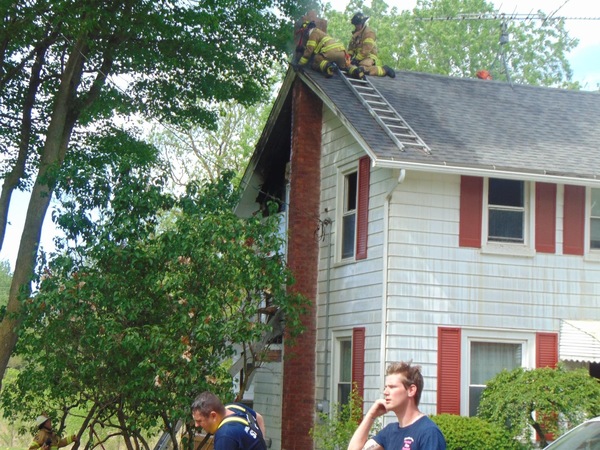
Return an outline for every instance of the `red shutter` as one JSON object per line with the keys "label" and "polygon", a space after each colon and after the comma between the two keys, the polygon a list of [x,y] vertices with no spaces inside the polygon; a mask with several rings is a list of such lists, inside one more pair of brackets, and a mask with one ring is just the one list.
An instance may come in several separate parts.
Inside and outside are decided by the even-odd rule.
{"label": "red shutter", "polygon": [[437,390],[437,414],[446,413],[460,415],[460,405],[461,391],[460,386],[461,364],[461,328],[454,328],[438,327],[438,351]]}
{"label": "red shutter", "polygon": [[365,342],[365,327],[358,327],[353,329],[352,340],[352,386],[355,386],[360,397],[363,398],[364,392],[364,364]]}
{"label": "red shutter", "polygon": [[558,333],[538,332],[536,335],[536,368],[550,367],[555,368],[558,362]]}
{"label": "red shutter", "polygon": [[[556,368],[558,363],[558,333],[538,332],[536,335],[536,368],[542,368],[547,367]],[[553,421],[555,426],[558,418],[558,414],[550,414],[550,415],[538,418],[541,423],[542,421],[542,426],[546,426]],[[549,433],[545,435],[546,440],[554,440],[555,436]],[[536,440],[539,440],[539,436],[536,432]]]}
{"label": "red shutter", "polygon": [[564,190],[564,211],[563,234],[563,254],[580,255],[584,255],[584,240],[585,218],[585,187],[565,185]]}
{"label": "red shutter", "polygon": [[371,160],[367,155],[359,160],[358,175],[358,188],[357,211],[356,240],[356,260],[367,259],[368,216],[369,202],[370,170]]}
{"label": "red shutter", "polygon": [[483,178],[467,176],[462,176],[460,190],[460,212],[459,235],[459,246],[464,247],[468,247],[481,248],[482,219],[483,197]]}
{"label": "red shutter", "polygon": [[541,183],[536,183],[535,230],[535,248],[537,252],[546,253],[555,253],[556,229],[556,196],[557,188],[555,184]]}

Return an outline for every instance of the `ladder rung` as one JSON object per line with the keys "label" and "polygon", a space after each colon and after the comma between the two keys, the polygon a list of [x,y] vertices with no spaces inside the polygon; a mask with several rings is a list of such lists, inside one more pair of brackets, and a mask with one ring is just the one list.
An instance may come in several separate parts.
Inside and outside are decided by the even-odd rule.
{"label": "ladder rung", "polygon": [[385,102],[376,101],[370,100],[372,101],[368,101],[369,104],[385,106],[388,108],[384,110],[382,109],[373,108],[374,110],[379,111],[391,111]]}
{"label": "ladder rung", "polygon": [[408,127],[399,125],[394,125],[386,124],[389,128],[393,130],[397,129],[402,130],[408,130]]}
{"label": "ladder rung", "polygon": [[400,137],[407,138],[416,140],[417,138],[411,134],[409,134],[401,133],[397,132],[392,133],[398,137]]}

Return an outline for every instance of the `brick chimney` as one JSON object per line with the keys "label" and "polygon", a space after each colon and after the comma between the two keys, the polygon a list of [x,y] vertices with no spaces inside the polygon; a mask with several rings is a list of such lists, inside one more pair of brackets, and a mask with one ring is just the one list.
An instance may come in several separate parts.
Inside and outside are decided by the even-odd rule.
{"label": "brick chimney", "polygon": [[[292,89],[292,119],[289,216],[288,263],[294,274],[296,282],[292,289],[309,299],[309,306],[302,320],[305,330],[297,339],[293,346],[286,343],[285,347],[282,406],[282,450],[310,450],[314,448],[313,440],[309,435],[309,430],[314,426],[316,413],[315,379],[316,375],[316,316],[319,245],[315,232],[319,226],[321,176],[320,172],[321,156],[322,102],[298,77]],[[320,29],[326,30],[327,22],[319,18],[311,11],[302,20],[314,20]]]}

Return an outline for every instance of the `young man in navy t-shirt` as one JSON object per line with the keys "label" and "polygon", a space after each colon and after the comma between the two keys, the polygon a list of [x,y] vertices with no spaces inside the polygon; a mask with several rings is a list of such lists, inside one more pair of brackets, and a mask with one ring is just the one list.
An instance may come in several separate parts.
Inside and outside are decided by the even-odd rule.
{"label": "young man in navy t-shirt", "polygon": [[[434,422],[419,410],[418,406],[423,388],[423,379],[419,366],[413,366],[409,363],[399,362],[390,365],[387,370],[384,393],[384,398],[376,400],[366,414],[353,436],[348,446],[348,450],[446,450],[446,444],[443,434]],[[390,423],[373,438],[369,438],[369,432],[376,419],[388,412],[393,412],[398,419],[398,423]]]}

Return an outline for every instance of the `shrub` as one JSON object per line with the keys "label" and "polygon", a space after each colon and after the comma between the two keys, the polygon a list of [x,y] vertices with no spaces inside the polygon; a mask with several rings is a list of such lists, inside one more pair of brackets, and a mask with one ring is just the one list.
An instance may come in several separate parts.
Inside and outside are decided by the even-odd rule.
{"label": "shrub", "polygon": [[526,441],[531,436],[534,429],[543,448],[547,443],[546,438],[553,435],[558,436],[586,419],[600,414],[600,383],[584,369],[568,370],[560,365],[557,369],[541,368],[529,370],[522,368],[501,372],[486,383],[487,387],[483,392],[478,410],[478,417],[506,428],[512,436]]}
{"label": "shrub", "polygon": [[447,444],[447,450],[495,450],[499,449],[508,450],[521,450],[527,448],[514,439],[501,427],[497,425],[489,423],[476,417],[468,417],[446,414],[434,416],[430,418],[438,425],[445,437]]}
{"label": "shrub", "polygon": [[350,395],[349,402],[343,405],[337,404],[332,405],[332,411],[331,415],[325,412],[319,413],[316,424],[310,431],[310,435],[314,440],[317,448],[321,450],[342,450],[346,449],[351,438],[362,418],[363,413],[362,408],[363,401],[354,388]]}

